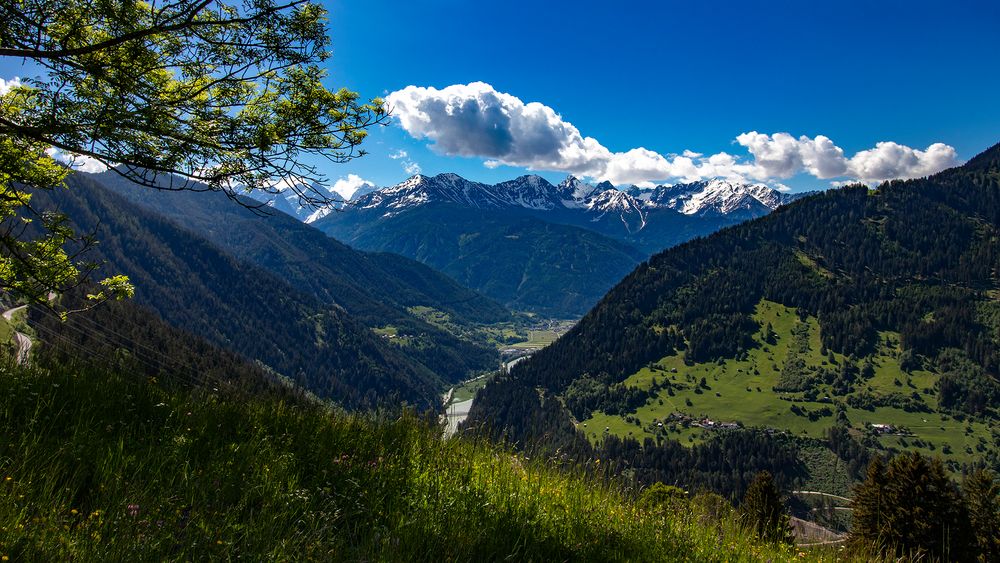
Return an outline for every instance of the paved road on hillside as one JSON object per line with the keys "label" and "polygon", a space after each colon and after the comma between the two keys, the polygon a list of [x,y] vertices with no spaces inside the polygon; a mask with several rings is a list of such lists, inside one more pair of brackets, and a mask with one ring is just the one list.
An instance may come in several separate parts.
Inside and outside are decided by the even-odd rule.
{"label": "paved road on hillside", "polygon": [[[14,331],[14,341],[16,345],[16,352],[15,356],[17,364],[23,365],[27,362],[31,348],[33,344],[30,338],[21,332]],[[3,318],[9,322],[13,320],[14,313],[27,308],[26,304],[6,310],[2,314]]]}
{"label": "paved road on hillside", "polygon": [[818,495],[836,499],[848,502],[851,502],[851,499],[845,497],[823,492],[815,491],[793,491],[792,494]]}
{"label": "paved road on hillside", "polygon": [[469,400],[453,403],[447,406],[447,426],[445,432],[446,437],[452,436],[457,430],[459,424],[466,419],[473,403],[474,399],[467,399]]}

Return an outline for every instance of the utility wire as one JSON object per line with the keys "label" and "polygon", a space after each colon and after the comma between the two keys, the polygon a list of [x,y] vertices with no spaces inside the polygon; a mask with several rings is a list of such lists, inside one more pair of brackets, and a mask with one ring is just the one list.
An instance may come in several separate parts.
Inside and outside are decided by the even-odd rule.
{"label": "utility wire", "polygon": [[[184,364],[139,342],[116,333],[121,342],[113,342],[107,335],[97,331],[87,331],[80,327],[67,323],[59,326],[73,331],[80,336],[96,340],[112,348],[125,348],[129,350],[135,360],[148,369],[157,373],[167,373],[174,372],[173,376],[183,380],[187,383],[195,385],[204,385],[210,382],[208,378],[200,375],[189,365]],[[90,357],[97,357],[96,351],[88,350],[65,335],[44,325],[38,325],[32,328],[39,328],[69,344],[75,349],[83,352]],[[36,309],[58,319],[58,315],[44,308]],[[110,359],[102,354],[100,358],[106,361]],[[153,356],[160,356],[164,360],[158,360]]]}

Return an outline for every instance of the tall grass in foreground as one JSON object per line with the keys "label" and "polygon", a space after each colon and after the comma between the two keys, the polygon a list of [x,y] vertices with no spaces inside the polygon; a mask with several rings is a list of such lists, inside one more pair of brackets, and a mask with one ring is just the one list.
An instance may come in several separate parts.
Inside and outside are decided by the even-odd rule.
{"label": "tall grass in foreground", "polygon": [[[620,487],[583,474],[571,475],[481,443],[439,439],[439,430],[411,416],[387,421],[371,416],[338,413],[317,405],[291,404],[279,399],[178,389],[80,364],[47,369],[3,365],[0,376],[0,556],[15,560],[139,561],[172,559],[327,560],[534,560],[538,561],[649,560],[748,561],[800,559],[798,550],[759,545],[748,539],[730,519],[714,520],[701,511],[688,509],[658,514],[639,511]],[[835,551],[805,553],[805,557],[833,559]]]}

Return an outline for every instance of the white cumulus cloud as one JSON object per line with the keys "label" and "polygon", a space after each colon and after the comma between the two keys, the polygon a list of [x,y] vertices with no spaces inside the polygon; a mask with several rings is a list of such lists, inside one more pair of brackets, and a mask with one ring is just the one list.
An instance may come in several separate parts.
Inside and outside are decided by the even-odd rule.
{"label": "white cumulus cloud", "polygon": [[608,180],[615,184],[647,184],[651,182],[692,181],[718,177],[776,182],[803,173],[822,179],[845,178],[871,182],[895,178],[913,178],[931,174],[959,163],[955,148],[937,142],[923,151],[892,142],[881,142],[848,158],[843,150],[825,135],[796,137],[786,132],[768,134],[752,131],[739,134],[734,141],[747,150],[748,155],[738,156],[722,152],[706,156],[700,152],[685,150],[679,155],[666,155],[641,147],[614,153],[592,137],[587,137],[550,107],[537,102],[526,103],[511,94],[499,92],[483,81],[441,88],[410,86],[388,94],[386,100],[401,127],[413,137],[431,141],[433,150],[445,155],[485,158],[484,165],[489,168],[507,165],[537,170],[561,171],[598,180]]}
{"label": "white cumulus cloud", "polygon": [[108,166],[102,162],[90,156],[76,154],[51,147],[45,151],[48,156],[65,164],[74,170],[87,173],[100,173],[108,170]]}
{"label": "white cumulus cloud", "polygon": [[12,89],[21,86],[20,77],[13,77],[12,79],[8,79],[0,78],[0,97],[6,94]]}
{"label": "white cumulus cloud", "polygon": [[849,161],[849,176],[865,180],[884,180],[898,178],[906,178],[926,176],[957,164],[958,160],[955,148],[941,143],[934,143],[923,151],[914,149],[892,142],[878,142],[875,148],[858,152]]}
{"label": "white cumulus cloud", "polygon": [[361,188],[367,186],[372,188],[376,187],[374,183],[364,179],[356,174],[348,174],[347,178],[340,178],[331,186],[331,190],[339,195],[346,200],[350,200],[351,196]]}

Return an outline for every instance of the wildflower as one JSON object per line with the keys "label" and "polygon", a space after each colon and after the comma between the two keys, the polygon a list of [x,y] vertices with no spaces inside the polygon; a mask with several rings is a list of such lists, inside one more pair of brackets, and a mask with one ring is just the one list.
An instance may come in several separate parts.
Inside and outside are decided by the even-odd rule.
{"label": "wildflower", "polygon": [[71,509],[70,513],[73,515],[77,515],[78,514],[78,510],[76,509]]}
{"label": "wildflower", "polygon": [[132,517],[138,516],[140,511],[140,506],[137,504],[128,504],[127,509],[127,514]]}
{"label": "wildflower", "polygon": [[12,477],[8,476],[5,478],[5,482],[6,480],[7,482],[12,481]]}

